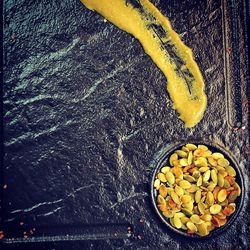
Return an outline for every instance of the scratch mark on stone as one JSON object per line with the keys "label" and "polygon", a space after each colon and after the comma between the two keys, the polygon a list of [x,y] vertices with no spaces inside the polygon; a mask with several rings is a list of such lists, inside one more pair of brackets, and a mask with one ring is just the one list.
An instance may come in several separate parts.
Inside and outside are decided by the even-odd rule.
{"label": "scratch mark on stone", "polygon": [[74,190],[63,198],[53,201],[49,201],[36,204],[31,207],[22,209],[18,209],[10,212],[11,214],[22,213],[27,213],[32,211],[40,207],[45,206],[57,204],[61,202],[62,202],[70,197],[72,197],[78,192],[84,189],[90,188],[90,187],[94,186],[94,184],[90,184],[90,185],[80,187]]}
{"label": "scratch mark on stone", "polygon": [[[53,52],[49,54],[30,57],[27,63],[23,68],[23,70],[19,77],[20,79],[21,80],[26,78],[35,71],[44,67],[47,67],[46,63],[52,60],[55,60],[60,58],[60,57],[68,55],[67,53],[74,48],[76,44],[80,41],[80,38],[76,38],[66,47],[55,52]],[[16,86],[16,90],[25,87],[21,85],[17,87]],[[28,83],[27,81],[26,86]]]}
{"label": "scratch mark on stone", "polygon": [[128,64],[124,67],[125,66],[121,65],[112,71],[104,77],[100,79],[97,80],[86,93],[83,97],[82,99],[81,97],[81,101],[83,101],[89,97],[92,93],[94,93],[97,88],[102,82],[107,80],[111,78],[117,74],[117,73],[125,71],[127,69],[132,66],[132,63]]}
{"label": "scratch mark on stone", "polygon": [[36,215],[38,217],[45,217],[55,213],[65,207],[63,205],[62,207],[58,207],[58,208],[52,210],[52,211],[42,214]]}
{"label": "scratch mark on stone", "polygon": [[142,198],[148,196],[148,193],[146,192],[139,193],[135,193],[133,189],[130,194],[127,196],[123,198],[122,198],[120,193],[118,196],[118,201],[111,206],[109,207],[112,208],[116,207],[116,206],[121,204],[126,201],[133,198],[138,197],[141,199]]}
{"label": "scratch mark on stone", "polygon": [[62,199],[58,199],[58,200],[46,202],[44,202],[36,204],[33,206],[29,208],[22,209],[18,209],[11,212],[11,214],[19,213],[22,212],[26,213],[31,211],[35,209],[45,205],[49,205],[56,204],[64,200]]}

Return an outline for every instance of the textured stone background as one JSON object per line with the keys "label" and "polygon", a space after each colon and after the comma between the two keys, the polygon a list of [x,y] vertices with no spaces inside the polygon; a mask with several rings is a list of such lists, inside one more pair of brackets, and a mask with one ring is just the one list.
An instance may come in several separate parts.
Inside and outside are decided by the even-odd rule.
{"label": "textured stone background", "polygon": [[[165,87],[166,81],[163,75],[144,52],[137,40],[108,22],[104,22],[101,16],[88,10],[77,0],[66,1],[52,0],[4,0],[4,7],[4,140],[5,146],[4,175],[3,204],[3,213],[2,217],[7,238],[23,236],[23,231],[36,228],[34,235],[51,234],[52,227],[59,236],[73,231],[77,228],[84,231],[86,237],[87,228],[92,228],[90,234],[104,230],[104,240],[98,241],[91,240],[85,241],[28,245],[34,249],[61,249],[65,248],[78,249],[195,249],[238,248],[246,249],[250,246],[249,239],[250,221],[248,189],[249,171],[247,160],[248,129],[235,131],[228,125],[225,86],[232,87],[233,82],[224,80],[224,53],[229,51],[223,45],[223,24],[222,3],[218,0],[153,1],[156,5],[170,20],[174,28],[191,48],[205,79],[208,99],[208,106],[203,120],[194,129],[185,129],[174,111]],[[200,138],[218,143],[231,151],[237,158],[245,177],[247,192],[244,208],[238,219],[230,229],[222,235],[208,241],[189,241],[176,237],[161,223],[153,210],[150,199],[149,189],[154,163],[165,148],[175,142],[190,138]],[[248,73],[246,68],[242,21],[243,9],[241,1],[236,1],[239,13],[240,55],[242,90],[242,101],[246,100],[246,78]],[[123,232],[124,239],[110,239],[117,228],[127,228],[127,224],[133,228],[132,236],[127,238]],[[244,106],[243,125],[247,126],[248,113]],[[25,247],[21,244],[14,244],[12,248]]]}

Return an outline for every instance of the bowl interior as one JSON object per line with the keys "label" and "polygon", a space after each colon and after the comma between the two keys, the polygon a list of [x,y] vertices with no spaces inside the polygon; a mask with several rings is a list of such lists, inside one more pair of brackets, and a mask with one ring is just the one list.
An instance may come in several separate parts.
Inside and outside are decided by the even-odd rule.
{"label": "bowl interior", "polygon": [[[243,205],[245,189],[244,186],[243,176],[239,166],[233,155],[228,151],[224,148],[216,144],[212,143],[204,143],[200,141],[190,141],[192,142],[180,143],[173,145],[170,149],[166,149],[166,151],[159,160],[156,165],[156,167],[153,173],[151,184],[151,198],[155,209],[162,222],[170,229],[176,233],[183,236],[191,238],[202,238],[202,239],[210,237],[215,236],[223,232],[230,227],[237,217]],[[241,189],[241,193],[239,197],[235,200],[236,206],[236,211],[232,215],[228,217],[228,221],[224,226],[217,228],[213,230],[206,236],[200,236],[196,234],[187,234],[184,230],[178,229],[174,227],[170,224],[169,220],[163,216],[161,211],[158,209],[156,201],[157,201],[157,191],[154,187],[154,183],[157,174],[160,170],[167,162],[170,156],[175,150],[179,149],[187,143],[192,143],[197,145],[200,144],[205,145],[213,152],[219,152],[223,154],[229,161],[231,166],[235,169],[236,173],[236,177],[235,178],[237,182]]]}

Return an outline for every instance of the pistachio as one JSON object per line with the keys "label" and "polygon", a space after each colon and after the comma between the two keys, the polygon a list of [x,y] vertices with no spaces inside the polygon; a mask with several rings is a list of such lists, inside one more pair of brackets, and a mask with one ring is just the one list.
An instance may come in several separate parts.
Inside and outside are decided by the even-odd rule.
{"label": "pistachio", "polygon": [[209,170],[209,167],[200,167],[199,170],[202,174],[203,173]]}
{"label": "pistachio", "polygon": [[231,203],[235,201],[238,196],[238,192],[237,191],[233,191],[229,194],[228,199],[228,201]]}
{"label": "pistachio", "polygon": [[188,151],[188,158],[187,159],[188,165],[191,165],[193,160],[193,154],[191,150],[189,153]]}
{"label": "pistachio", "polygon": [[181,150],[182,148],[182,151],[187,152],[191,151],[187,148],[188,147],[182,146]]}
{"label": "pistachio", "polygon": [[199,214],[199,211],[198,206],[195,206],[193,209],[193,210],[195,214]]}
{"label": "pistachio", "polygon": [[175,226],[174,221],[174,217],[173,217],[169,219],[170,223],[174,228]]}
{"label": "pistachio", "polygon": [[237,191],[237,192],[238,197],[241,193],[241,189],[239,185],[235,182],[234,186],[236,191]]}
{"label": "pistachio", "polygon": [[179,186],[184,189],[188,189],[192,186],[191,185],[188,181],[184,180],[183,180],[179,182]]}
{"label": "pistachio", "polygon": [[178,196],[173,190],[170,195],[174,202],[178,204],[179,203],[180,203],[179,197]]}
{"label": "pistachio", "polygon": [[188,175],[184,175],[183,178],[189,182],[193,183],[197,181],[196,180],[193,176]]}
{"label": "pistachio", "polygon": [[172,211],[168,210],[166,211],[165,212],[164,210],[163,215],[168,218],[172,218],[174,215]]}
{"label": "pistachio", "polygon": [[166,204],[158,204],[157,207],[158,207],[160,211],[165,212],[169,211],[168,210]]}
{"label": "pistachio", "polygon": [[167,196],[168,192],[168,190],[166,186],[165,185],[161,185],[159,188],[159,194],[164,198]]}
{"label": "pistachio", "polygon": [[197,214],[195,214],[191,216],[190,219],[193,223],[197,224],[201,224],[202,222],[200,218]]}
{"label": "pistachio", "polygon": [[198,204],[198,208],[201,214],[204,214],[205,212],[205,208],[206,210],[205,204],[203,202],[199,202]]}
{"label": "pistachio", "polygon": [[213,169],[211,171],[211,178],[214,183],[217,184],[218,180],[216,171],[217,170]]}
{"label": "pistachio", "polygon": [[202,185],[202,176],[200,176],[197,181],[197,185],[198,187]]}
{"label": "pistachio", "polygon": [[190,193],[195,193],[198,189],[197,185],[193,184],[190,185],[192,186],[188,189],[186,190]]}
{"label": "pistachio", "polygon": [[195,224],[190,221],[188,221],[186,225],[188,229],[190,229],[192,231],[196,232],[197,231],[197,227],[194,225]]}
{"label": "pistachio", "polygon": [[203,175],[203,181],[205,182],[209,180],[210,178],[211,171],[209,170],[207,170]]}
{"label": "pistachio", "polygon": [[175,187],[175,192],[178,196],[182,196],[184,194],[184,190],[180,187],[177,185]]}
{"label": "pistachio", "polygon": [[204,195],[202,194],[203,195],[200,201],[200,202],[204,203],[206,198],[206,192]]}
{"label": "pistachio", "polygon": [[214,190],[213,191],[214,199],[217,200],[218,196],[218,192],[220,191],[220,187],[216,186]]}
{"label": "pistachio", "polygon": [[173,221],[174,226],[178,229],[180,229],[182,225],[182,223],[180,219],[181,218],[178,218],[174,216]]}
{"label": "pistachio", "polygon": [[209,157],[207,158],[210,165],[214,167],[218,166],[217,165],[217,161],[212,157]]}
{"label": "pistachio", "polygon": [[212,155],[212,152],[210,150],[206,150],[202,155],[202,157],[206,157],[206,158]]}
{"label": "pistachio", "polygon": [[186,208],[182,208],[181,210],[185,215],[190,216],[194,213]]}
{"label": "pistachio", "polygon": [[222,206],[221,208],[221,205],[217,204],[215,204],[211,206],[210,209],[209,208],[211,214],[218,214],[221,210]]}
{"label": "pistachio", "polygon": [[200,202],[201,198],[201,191],[199,190],[197,190],[195,194],[195,202],[198,203]]}
{"label": "pistachio", "polygon": [[217,175],[218,181],[218,183],[219,187],[223,187],[224,185],[224,178],[220,173]]}
{"label": "pistachio", "polygon": [[204,145],[200,145],[202,144],[198,145],[198,148],[200,148],[204,150],[205,151],[209,150],[208,149],[208,147]]}
{"label": "pistachio", "polygon": [[218,172],[224,177],[226,177],[228,174],[225,169],[220,169]]}
{"label": "pistachio", "polygon": [[225,168],[228,174],[229,175],[233,177],[237,176],[236,175],[236,172],[234,168],[231,166],[226,166]]}
{"label": "pistachio", "polygon": [[223,158],[219,158],[218,160],[218,164],[223,167],[225,167],[229,166],[229,161],[227,159]]}
{"label": "pistachio", "polygon": [[223,187],[227,189],[231,187],[230,183],[225,177],[224,179],[224,183]]}
{"label": "pistachio", "polygon": [[190,202],[192,199],[193,198],[189,195],[184,195],[181,197],[181,201],[184,203]]}
{"label": "pistachio", "polygon": [[206,204],[208,204],[210,206],[214,204],[214,197],[212,192],[210,191],[208,191],[207,194],[206,200]]}
{"label": "pistachio", "polygon": [[185,214],[181,212],[177,212],[177,214],[176,212],[174,216],[178,218],[186,217],[185,216]]}
{"label": "pistachio", "polygon": [[226,176],[225,179],[229,182],[231,186],[234,186],[235,184],[239,185],[235,182],[235,178],[231,176]]}
{"label": "pistachio", "polygon": [[184,157],[182,158],[187,157],[187,152],[186,152],[182,150],[177,150],[176,149],[175,154],[176,152],[179,157]]}
{"label": "pistachio", "polygon": [[204,150],[200,148],[199,148],[195,150],[193,154],[193,155],[198,157],[202,156],[202,155],[204,152]]}
{"label": "pistachio", "polygon": [[174,184],[175,182],[175,178],[172,172],[168,171],[165,175],[166,179],[169,184]]}
{"label": "pistachio", "polygon": [[207,189],[212,192],[216,186],[217,185],[213,182],[212,182],[208,185]]}
{"label": "pistachio", "polygon": [[180,165],[180,161],[178,160],[173,160],[172,162],[173,166],[177,166]]}
{"label": "pistachio", "polygon": [[218,194],[218,201],[221,202],[222,202],[226,199],[227,195],[227,191],[225,189],[221,189]]}
{"label": "pistachio", "polygon": [[219,153],[220,152],[216,152],[212,154],[212,157],[216,160],[223,158],[224,158],[223,154]]}
{"label": "pistachio", "polygon": [[169,159],[169,162],[171,166],[173,166],[173,162],[174,160],[178,160],[178,155],[175,153],[171,155]]}
{"label": "pistachio", "polygon": [[191,201],[184,203],[185,208],[189,210],[190,211],[192,211],[194,206],[193,207],[193,202]]}
{"label": "pistachio", "polygon": [[181,168],[179,166],[177,169],[176,167],[175,174],[176,178],[183,179],[183,172]]}
{"label": "pistachio", "polygon": [[209,234],[208,227],[206,223],[200,223],[202,224],[198,224],[196,225],[199,235],[204,236],[208,235]]}
{"label": "pistachio", "polygon": [[195,166],[200,167],[207,167],[208,163],[207,165],[207,159],[203,157],[198,157],[197,160],[194,161]]}
{"label": "pistachio", "polygon": [[229,204],[228,199],[226,199],[222,202],[219,202],[219,206],[220,205],[223,207],[227,206]]}
{"label": "pistachio", "polygon": [[156,189],[157,191],[159,189],[160,185],[160,180],[158,179],[157,178],[154,182],[154,186]]}
{"label": "pistachio", "polygon": [[195,170],[192,174],[193,177],[197,179],[199,178],[201,174],[200,173],[198,170]]}
{"label": "pistachio", "polygon": [[166,166],[162,168],[161,167],[161,172],[165,174],[166,174],[166,172],[170,171],[170,167]]}
{"label": "pistachio", "polygon": [[158,173],[158,176],[157,174],[158,179],[162,182],[167,182],[167,180],[164,174],[162,173]]}
{"label": "pistachio", "polygon": [[167,187],[169,197],[171,193],[173,190],[174,192],[174,188],[170,187]]}
{"label": "pistachio", "polygon": [[200,218],[205,221],[207,222],[212,220],[212,216],[209,214],[204,214],[203,216],[202,214]]}
{"label": "pistachio", "polygon": [[157,198],[158,203],[161,204],[166,205],[166,201],[165,201],[164,197],[163,197],[160,195],[158,195]]}
{"label": "pistachio", "polygon": [[197,146],[193,144],[186,144],[185,146],[188,150],[193,151],[198,148],[197,147]]}
{"label": "pistachio", "polygon": [[181,166],[188,166],[187,158],[183,158],[182,159],[181,158],[179,162]]}
{"label": "pistachio", "polygon": [[[222,212],[224,215],[229,216],[233,213],[235,212],[235,206],[236,208],[235,203],[232,203],[228,205],[228,206],[224,208]],[[233,204],[235,205],[232,205]]]}
{"label": "pistachio", "polygon": [[185,213],[184,216],[180,218],[182,223],[185,224],[190,220],[189,218],[185,216]]}

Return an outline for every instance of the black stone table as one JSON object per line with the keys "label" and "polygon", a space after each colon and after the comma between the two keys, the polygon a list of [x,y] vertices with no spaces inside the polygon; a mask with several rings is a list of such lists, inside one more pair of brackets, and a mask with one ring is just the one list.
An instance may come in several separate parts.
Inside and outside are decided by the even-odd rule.
{"label": "black stone table", "polygon": [[[1,175],[1,229],[5,234],[0,249],[190,249],[249,249],[250,213],[248,192],[249,180],[249,114],[247,82],[249,78],[247,50],[248,0],[216,0],[152,1],[170,20],[174,28],[180,35],[183,41],[190,47],[205,79],[208,104],[203,120],[192,129],[185,129],[173,108],[166,89],[166,80],[161,72],[144,52],[139,42],[130,35],[120,30],[97,14],[86,9],[79,0],[38,0],[4,0],[4,69],[3,87],[4,157]],[[164,226],[153,209],[150,198],[150,181],[157,159],[173,144],[183,140],[190,141],[193,137],[219,144],[234,154],[244,175],[246,188],[245,202],[241,213],[231,228],[218,237],[203,241],[192,241],[176,236]]]}

